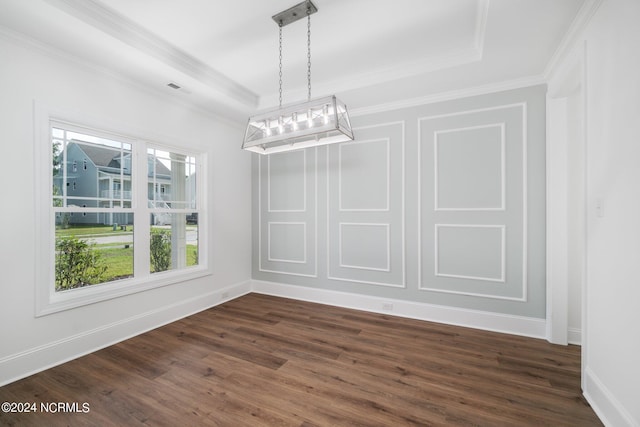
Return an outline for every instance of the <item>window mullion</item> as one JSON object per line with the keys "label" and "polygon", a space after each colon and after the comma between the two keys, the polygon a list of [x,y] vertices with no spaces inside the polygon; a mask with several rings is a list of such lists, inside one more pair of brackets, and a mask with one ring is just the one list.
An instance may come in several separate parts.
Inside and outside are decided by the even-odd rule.
{"label": "window mullion", "polygon": [[68,178],[67,173],[67,132],[65,129],[63,133],[63,138],[62,151],[63,157],[61,166],[63,179],[62,180],[62,206],[67,206],[67,194],[68,196],[67,187],[67,182]]}
{"label": "window mullion", "polygon": [[134,215],[134,277],[139,278],[148,277],[150,274],[150,249],[148,243],[150,239],[150,212],[148,204],[147,161],[147,148],[145,143],[141,142],[133,145],[132,156],[132,170],[131,177],[132,201],[135,214]]}

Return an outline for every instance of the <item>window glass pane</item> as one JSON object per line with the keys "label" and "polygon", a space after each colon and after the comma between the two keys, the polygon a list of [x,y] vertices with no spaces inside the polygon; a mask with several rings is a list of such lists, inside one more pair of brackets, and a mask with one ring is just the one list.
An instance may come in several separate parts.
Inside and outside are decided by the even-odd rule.
{"label": "window glass pane", "polygon": [[132,164],[131,144],[54,127],[52,131],[53,171],[53,202],[55,207],[81,206],[106,208],[123,207],[125,201],[131,202],[132,198],[131,173]]}
{"label": "window glass pane", "polygon": [[61,291],[109,282],[126,278],[133,277],[133,213],[119,213],[107,211],[99,212],[89,212],[75,211],[73,212],[59,212],[55,214],[55,291]]}
{"label": "window glass pane", "polygon": [[62,206],[63,201],[62,174],[63,176],[62,167],[62,150],[64,145],[64,141],[55,137],[56,135],[60,135],[62,131],[54,128],[52,130],[54,137],[52,140],[52,164],[53,186],[52,190],[53,202],[53,206],[56,207]]}
{"label": "window glass pane", "polygon": [[187,214],[163,212],[151,214],[150,247],[150,268],[152,273],[185,268],[198,264],[198,213],[192,213]]}
{"label": "window glass pane", "polygon": [[160,209],[196,209],[196,157],[155,149],[148,149],[148,193],[149,207]]}

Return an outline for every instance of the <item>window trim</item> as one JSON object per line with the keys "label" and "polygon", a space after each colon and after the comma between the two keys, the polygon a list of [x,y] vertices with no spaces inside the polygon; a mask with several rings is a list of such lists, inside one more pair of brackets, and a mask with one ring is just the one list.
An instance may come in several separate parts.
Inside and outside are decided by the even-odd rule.
{"label": "window trim", "polygon": [[[212,275],[212,270],[208,261],[209,243],[207,186],[208,153],[199,147],[186,144],[180,147],[164,142],[172,138],[156,137],[156,133],[132,128],[119,123],[93,118],[81,113],[57,110],[34,100],[34,170],[35,242],[34,267],[36,283],[35,296],[35,316],[38,317],[78,307]],[[136,152],[145,152],[150,147],[196,156],[200,167],[195,181],[199,190],[196,209],[199,215],[198,228],[198,264],[184,269],[152,273],[144,271],[135,260],[145,256],[149,259],[149,244],[137,245],[144,248],[134,260],[134,277],[65,291],[55,291],[55,220],[51,194],[53,179],[51,172],[52,157],[50,128],[52,122],[67,124],[73,128],[120,137],[136,146]],[[146,202],[136,204],[133,199],[131,211],[134,215],[134,225],[138,230],[134,238],[149,242],[148,217],[150,210]],[[147,172],[132,177],[139,195],[137,201],[147,197]],[[135,156],[136,169],[146,171],[147,161],[146,156]]]}

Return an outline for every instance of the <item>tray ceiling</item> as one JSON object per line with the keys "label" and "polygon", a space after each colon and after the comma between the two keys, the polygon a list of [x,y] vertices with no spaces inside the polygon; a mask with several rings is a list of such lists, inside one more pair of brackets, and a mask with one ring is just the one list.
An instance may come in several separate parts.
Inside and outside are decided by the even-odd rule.
{"label": "tray ceiling", "polygon": [[[576,0],[313,0],[320,11],[312,16],[312,96],[336,93],[357,104],[393,98],[392,88],[398,88],[398,96],[421,96],[439,91],[541,75],[589,1]],[[277,102],[278,78],[278,29],[271,16],[295,4],[289,0],[107,0],[0,0],[0,33],[38,44],[73,60],[79,60],[147,85],[169,92],[208,110],[220,112],[234,119]],[[286,103],[306,97],[306,23],[304,19],[283,28],[283,78]],[[170,81],[182,87],[177,91],[166,86]]]}

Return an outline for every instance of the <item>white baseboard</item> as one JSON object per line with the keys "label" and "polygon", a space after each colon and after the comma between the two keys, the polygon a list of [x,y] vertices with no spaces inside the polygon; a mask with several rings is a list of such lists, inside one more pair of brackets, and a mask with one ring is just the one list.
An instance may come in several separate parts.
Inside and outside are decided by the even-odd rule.
{"label": "white baseboard", "polygon": [[598,416],[605,426],[618,427],[636,427],[640,426],[640,420],[634,420],[633,417],[622,405],[609,390],[600,380],[588,366],[585,371],[583,389],[584,395],[594,411]]}
{"label": "white baseboard", "polygon": [[[49,343],[0,359],[0,387],[9,383],[98,350],[230,300],[252,292],[396,316],[544,339],[546,335],[546,321],[541,319],[495,313],[356,294],[255,280],[249,280],[193,298],[175,303],[60,340]],[[585,371],[584,395],[596,413],[606,426],[623,426],[636,427],[640,425],[591,370],[587,367]],[[569,341],[575,344],[581,343],[581,331],[573,328],[569,333]]]}
{"label": "white baseboard", "polygon": [[422,303],[393,299],[376,297],[329,290],[312,288],[257,280],[252,280],[252,287],[253,292],[354,309],[440,323],[537,338],[546,339],[546,321],[542,319],[502,314]]}
{"label": "white baseboard", "polygon": [[253,292],[331,305],[428,321],[544,339],[546,330],[546,321],[541,319],[502,314],[393,299],[377,297],[263,281],[250,280],[144,313],[75,335],[23,351],[0,359],[0,386],[4,385],[111,345],[246,294]]}
{"label": "white baseboard", "polygon": [[189,299],[185,300],[125,319],[115,322],[56,341],[49,343],[15,354],[0,359],[0,386],[7,384],[114,344],[140,334],[225,302],[251,292],[251,281],[246,281],[231,286]]}
{"label": "white baseboard", "polygon": [[582,341],[581,336],[582,332],[581,329],[575,328],[568,328],[568,343],[571,344],[575,345],[579,345],[581,346]]}

